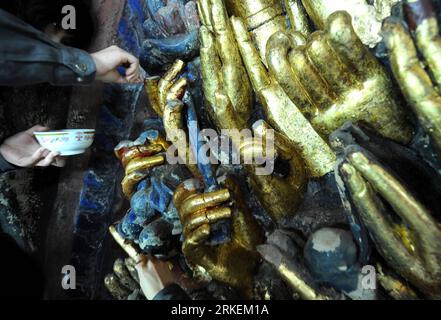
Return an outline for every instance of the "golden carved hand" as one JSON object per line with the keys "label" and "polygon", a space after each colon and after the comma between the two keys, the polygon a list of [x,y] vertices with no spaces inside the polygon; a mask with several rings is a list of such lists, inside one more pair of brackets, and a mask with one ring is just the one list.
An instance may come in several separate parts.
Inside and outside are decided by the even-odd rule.
{"label": "golden carved hand", "polygon": [[[270,77],[265,66],[262,62],[262,55],[255,47],[262,48],[266,46],[266,39],[268,39],[278,30],[286,31],[286,28],[281,28],[281,22],[278,15],[271,8],[279,10],[280,4],[273,1],[258,1],[259,5],[267,8],[266,12],[279,22],[270,21],[253,31],[259,34],[249,33],[247,25],[242,18],[232,17],[232,26],[245,65],[252,84],[257,95],[264,108],[266,114],[270,125],[279,132],[287,137],[304,160],[309,172],[312,176],[319,177],[324,175],[332,170],[335,159],[334,154],[326,142],[315,130],[308,120],[290,99],[279,84],[276,79]],[[238,10],[245,18],[253,16],[247,10],[251,10],[254,8],[249,2],[250,6],[244,6],[245,10]],[[213,17],[217,13],[213,10]],[[248,25],[252,22],[248,21]]]}
{"label": "golden carved hand", "polygon": [[161,165],[165,163],[165,158],[163,154],[169,148],[169,143],[158,133],[153,133],[143,144],[137,142],[125,141],[121,142],[115,149],[115,153],[117,157],[121,162],[125,171],[125,176],[122,182],[122,186],[123,192],[127,199],[131,199],[132,195],[136,190],[138,184],[148,176],[149,170],[156,166]]}
{"label": "golden carved hand", "polygon": [[270,39],[267,46],[267,57],[271,76],[276,79],[294,103],[298,106],[311,122],[316,130],[324,137],[328,137],[332,132],[349,120],[367,123],[382,135],[402,143],[408,142],[412,133],[411,128],[406,121],[403,111],[397,103],[389,77],[375,58],[361,42],[352,27],[351,17],[348,13],[340,11],[332,14],[329,18],[324,30],[315,32],[306,39],[303,44],[293,43],[288,35],[280,32],[273,35]]}
{"label": "golden carved hand", "polygon": [[[383,31],[386,43],[390,51],[390,59],[393,72],[404,94],[426,132],[431,136],[436,147],[441,155],[441,40],[435,11],[430,0],[415,0],[405,2],[405,11],[407,15],[408,24],[415,38],[415,44],[411,37],[400,22],[390,19],[384,22]],[[420,61],[417,53],[418,49],[425,61]]]}
{"label": "golden carved hand", "polygon": [[[253,125],[254,139],[246,141],[240,146],[240,152],[243,159],[251,159],[252,156],[259,155],[265,156],[269,159],[275,159],[271,173],[259,172],[258,170],[262,168],[255,164],[245,164],[250,182],[251,186],[265,210],[278,225],[283,224],[285,218],[292,217],[301,203],[307,182],[307,174],[303,161],[288,139],[284,136],[276,132],[265,122],[262,120],[257,122]],[[266,148],[269,143],[273,144],[274,150]],[[274,152],[274,155],[266,154],[269,153]]]}
{"label": "golden carved hand", "polygon": [[[324,32],[319,32],[312,34],[307,42],[304,37],[309,31],[305,21],[306,17],[298,1],[287,1],[286,7],[295,21],[291,23],[299,32],[286,33],[287,29],[280,18],[283,11],[279,2],[272,0],[238,2],[231,0],[226,2],[229,10],[241,17],[232,17],[232,27],[246,68],[254,88],[265,110],[270,125],[289,139],[304,160],[312,176],[320,177],[332,170],[335,157],[327,142],[327,136],[347,120],[355,120],[367,122],[384,135],[406,143],[410,138],[411,130],[393,96],[389,79],[376,61],[363,46],[351,27],[350,20],[341,13],[334,14],[330,17],[329,28]],[[212,29],[221,21],[223,26],[229,27],[221,1],[200,1],[201,12],[205,14],[204,23]],[[354,50],[357,59],[361,56],[367,62],[357,69],[352,63],[350,50]],[[327,61],[336,61],[335,65],[328,66]],[[213,43],[211,52],[217,52]],[[203,81],[210,81],[208,74]],[[269,68],[269,73],[265,67],[266,63]],[[309,53],[305,48],[312,48]]]}
{"label": "golden carved hand", "polygon": [[[206,193],[200,193],[200,184],[195,180],[190,180],[185,182],[175,190],[174,203],[179,212],[185,238],[182,249],[188,264],[196,275],[207,274],[212,278],[225,283],[238,290],[246,297],[250,298],[253,285],[253,277],[259,258],[255,247],[262,242],[262,231],[253,217],[243,202],[243,197],[238,186],[230,177],[225,180],[225,188],[214,192]],[[232,241],[214,248],[205,244],[210,235],[211,225],[216,222],[225,219],[232,219]]]}
{"label": "golden carved hand", "polygon": [[[253,283],[253,273],[258,261],[258,255],[254,248],[261,240],[261,229],[242,201],[243,195],[239,193],[237,186],[227,178],[226,189],[200,195],[200,180],[191,180],[184,183],[175,190],[174,203],[179,212],[185,238],[182,248],[183,253],[187,260],[189,265],[196,274],[204,273],[217,280],[225,283],[240,290],[245,296],[250,297]],[[162,78],[151,78],[147,80],[146,87],[151,106],[162,117],[167,137],[186,159],[187,163],[190,157],[195,157],[188,146],[184,120],[185,105],[181,100],[187,82],[179,76],[184,66],[183,62],[177,61]],[[232,222],[232,240],[225,244],[215,247],[207,245],[206,241],[210,236],[211,224],[230,218]],[[235,95],[231,86],[224,91],[230,94],[233,102]],[[198,176],[197,165],[188,166],[194,174]],[[251,101],[242,105],[251,107]],[[228,203],[234,199],[233,204]],[[238,51],[236,56],[240,58]],[[248,110],[243,114],[249,114]],[[211,97],[207,95],[207,100]]]}
{"label": "golden carved hand", "polygon": [[[228,17],[221,0],[200,0],[199,4],[202,20],[204,24],[201,28],[201,67],[205,97],[210,114],[218,129],[238,130],[236,134],[240,135],[239,131],[248,127],[248,121],[252,112],[253,96],[252,88],[240,55]],[[276,133],[276,139],[273,139],[278,163],[287,164],[288,169],[281,177],[274,174],[256,175],[257,166],[250,164],[245,166],[249,174],[252,186],[262,204],[275,222],[280,222],[281,218],[292,215],[298,206],[302,197],[304,186],[306,182],[306,174],[303,162],[294,148],[284,137]],[[263,154],[262,145],[252,143],[247,145],[246,149],[242,146],[238,145],[243,157],[245,152],[257,154]],[[255,137],[261,131],[260,137],[265,141],[267,137],[267,129],[272,129],[266,124],[260,121],[255,127]]]}
{"label": "golden carved hand", "polygon": [[[340,152],[337,176],[342,182],[349,195],[349,199],[362,222],[368,230],[379,252],[390,267],[416,287],[429,298],[441,298],[441,228],[439,223],[435,220],[427,206],[427,198],[423,203],[421,193],[417,197],[415,187],[411,188],[405,173],[419,170],[418,175],[425,179],[424,184],[429,186],[429,178],[437,175],[431,171],[421,171],[423,164],[420,159],[407,150],[389,141],[380,140],[372,135],[366,136],[368,130],[357,136],[366,137],[368,142],[361,146],[358,140],[348,140],[344,129],[342,134],[338,131],[334,133],[331,139],[333,146]],[[374,154],[365,149],[371,143],[376,146],[371,149]]]}
{"label": "golden carved hand", "polygon": [[[165,163],[165,153],[169,150],[170,144],[159,132],[152,132],[148,138],[142,143],[135,141],[122,141],[115,149],[115,153],[117,157],[121,162],[125,171],[125,176],[122,182],[122,188],[125,196],[130,199],[135,191],[138,184],[147,177],[149,170],[156,166],[161,165]],[[187,83],[185,78],[176,79],[185,65],[183,61],[177,60],[173,66],[167,71],[163,77],[150,77],[145,80],[145,89],[147,93],[150,105],[155,112],[162,117],[169,104],[172,105],[179,103],[184,93]]]}
{"label": "golden carved hand", "polygon": [[188,146],[188,141],[186,133],[186,124],[184,123],[185,107],[182,100],[184,96],[188,82],[186,78],[180,77],[185,65],[184,61],[177,60],[162,77],[153,77],[145,79],[145,88],[151,107],[163,120],[164,127],[168,141],[170,141],[179,153],[178,155],[194,176],[200,178],[200,173],[195,162],[195,156],[192,151]]}
{"label": "golden carved hand", "polygon": [[[200,53],[201,61],[201,71],[203,79],[203,85],[204,93],[210,115],[218,129],[225,129],[234,128],[241,130],[248,127],[247,123],[249,119],[253,103],[253,92],[234,37],[229,20],[221,0],[199,0],[198,5],[203,25],[200,29],[201,47]],[[227,108],[221,108],[218,104],[218,100],[226,96],[232,104]]]}
{"label": "golden carved hand", "polygon": [[162,77],[156,76],[145,79],[145,89],[152,109],[162,118],[165,109],[168,102],[175,100],[180,100],[184,94],[187,83],[187,79],[178,77],[181,73],[185,65],[184,61],[177,60]]}
{"label": "golden carved hand", "polygon": [[403,143],[409,142],[413,130],[406,121],[403,111],[396,102],[390,79],[376,60],[361,42],[353,30],[349,13],[337,12],[330,16],[325,30],[315,32],[306,39],[299,33],[288,34],[282,31],[273,34],[269,39],[267,45],[267,60],[269,68],[269,73],[260,61],[252,41],[243,21],[239,18],[232,18],[233,26],[243,58],[254,87],[265,109],[270,124],[283,133],[292,141],[303,157],[313,175],[319,176],[331,171],[334,161],[333,155],[325,141],[331,132],[349,120],[367,123],[384,136]]}
{"label": "golden carved hand", "polygon": [[311,27],[302,4],[300,0],[225,0],[224,2],[229,14],[242,19],[254,42],[258,51],[262,61],[266,65],[267,61],[266,54],[267,43],[270,37],[275,33],[279,31],[288,31],[287,16],[288,16],[292,31],[298,32],[304,36],[311,34]]}

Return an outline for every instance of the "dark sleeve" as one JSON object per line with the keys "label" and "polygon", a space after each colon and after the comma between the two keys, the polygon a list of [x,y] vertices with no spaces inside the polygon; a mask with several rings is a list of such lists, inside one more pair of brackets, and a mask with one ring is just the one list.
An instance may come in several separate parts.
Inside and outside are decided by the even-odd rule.
{"label": "dark sleeve", "polygon": [[153,300],[190,300],[190,298],[183,289],[179,286],[175,284],[165,288],[160,292],[157,294]]}
{"label": "dark sleeve", "polygon": [[6,161],[0,153],[0,174],[10,171],[18,169],[18,167],[11,164]]}
{"label": "dark sleeve", "polygon": [[41,83],[47,83],[60,86],[67,85],[86,84],[91,82],[95,79],[96,67],[92,58],[87,52],[77,49],[65,46],[51,41],[47,35],[41,32],[14,16],[0,9],[0,86],[16,86],[29,85]]}

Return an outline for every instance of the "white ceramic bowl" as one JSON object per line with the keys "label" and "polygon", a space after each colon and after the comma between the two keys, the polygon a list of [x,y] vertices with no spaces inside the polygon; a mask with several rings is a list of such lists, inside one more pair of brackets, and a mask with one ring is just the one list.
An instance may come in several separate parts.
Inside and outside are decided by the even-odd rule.
{"label": "white ceramic bowl", "polygon": [[82,154],[91,146],[94,140],[95,130],[91,129],[73,129],[71,130],[65,130],[45,132],[34,132],[35,137],[41,146],[51,151],[59,152],[61,156],[70,156]]}

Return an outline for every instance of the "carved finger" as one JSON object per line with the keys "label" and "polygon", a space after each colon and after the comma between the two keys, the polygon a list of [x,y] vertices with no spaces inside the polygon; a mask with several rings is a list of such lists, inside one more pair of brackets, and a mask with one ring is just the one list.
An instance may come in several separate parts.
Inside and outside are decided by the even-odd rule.
{"label": "carved finger", "polygon": [[373,76],[385,73],[375,58],[361,41],[357,34],[356,34],[352,24],[352,19],[348,12],[344,11],[339,11],[330,15],[326,27],[329,42],[338,55],[340,60],[351,69],[351,72],[355,72],[360,80],[367,79]]}
{"label": "carved finger", "polygon": [[247,122],[241,117],[237,115],[231,102],[227,95],[223,91],[218,91],[215,95],[215,105],[214,112],[215,116],[214,116],[218,129],[223,130],[221,129],[234,130],[234,129],[241,130],[247,128]]}
{"label": "carved finger", "polygon": [[127,300],[128,296],[132,293],[120,283],[119,280],[116,275],[112,274],[105,276],[104,283],[107,289],[111,294],[113,297],[119,300]]}
{"label": "carved finger", "polygon": [[168,102],[164,111],[163,121],[165,130],[167,135],[167,139],[168,139],[172,142],[178,153],[178,156],[183,164],[185,164],[191,172],[195,177],[200,177],[200,173],[196,164],[196,159],[193,153],[188,144],[186,130],[185,132],[186,125],[184,121],[184,103],[179,100],[173,100]]}
{"label": "carved finger", "polygon": [[219,221],[230,218],[232,213],[230,207],[223,207],[219,208],[210,209],[205,211],[203,210],[200,212],[195,213],[188,216],[183,223],[184,227],[183,233],[188,234],[194,230],[205,224],[211,225],[212,224]]}
{"label": "carved finger", "polygon": [[[213,34],[209,31],[207,27],[203,26],[200,30],[201,47],[200,51],[201,67],[201,71],[203,82],[204,95],[209,104],[209,107],[214,108],[215,106],[215,95],[222,87],[221,69],[222,67],[220,60],[217,53],[216,45]],[[211,109],[210,112],[214,112]],[[213,119],[215,117],[212,115]]]}
{"label": "carved finger", "polygon": [[302,110],[309,110],[316,107],[311,98],[305,90],[300,81],[297,74],[295,74],[288,59],[288,54],[296,45],[292,43],[291,38],[281,31],[271,36],[267,44],[267,51],[266,55],[270,74],[281,86],[287,94],[290,99]]}
{"label": "carved finger", "polygon": [[125,173],[127,177],[129,175],[136,171],[145,171],[157,166],[164,164],[166,158],[162,155],[157,155],[153,156],[144,158],[137,158],[133,160],[128,163],[125,169]]}
{"label": "carved finger", "polygon": [[128,163],[137,158],[141,158],[148,157],[155,155],[166,150],[160,145],[149,145],[147,146],[136,146],[127,148],[123,148],[115,151],[122,164],[125,169]]}
{"label": "carved finger", "polygon": [[173,202],[178,210],[181,206],[184,201],[189,197],[196,194],[200,191],[202,190],[202,186],[199,180],[194,179],[190,179],[179,185],[174,192],[173,201]]}
{"label": "carved finger", "polygon": [[[264,142],[273,142],[275,149],[275,155],[280,156],[284,159],[289,159],[293,158],[293,154],[297,153],[294,149],[288,138],[276,131],[267,123],[263,120],[259,120],[253,124],[252,128],[254,133],[256,137],[260,137]],[[272,130],[272,135],[271,136],[269,130]]]}
{"label": "carved finger", "polygon": [[[241,154],[244,159],[248,157],[262,156],[266,158],[265,169],[256,165],[247,165],[245,166],[249,174],[251,183],[261,203],[276,223],[282,223],[285,217],[292,216],[303,198],[303,194],[307,179],[307,174],[304,167],[304,163],[288,139],[282,135],[273,131],[269,135],[270,126],[263,121],[258,121],[253,126],[255,136],[263,139],[258,143],[252,142],[242,146],[241,150]],[[260,174],[264,169],[267,174]],[[272,148],[268,148],[270,143],[272,143]]]}
{"label": "carved finger", "polygon": [[127,253],[129,257],[133,259],[136,263],[137,264],[143,260],[144,256],[139,251],[133,244],[132,242],[128,241],[121,236],[116,229],[114,225],[113,225],[109,227],[109,231],[111,235],[119,246]]}
{"label": "carved finger", "polygon": [[211,18],[211,1],[209,0],[199,0],[197,1],[199,16],[200,18],[202,23],[208,30],[213,31],[212,23]]}
{"label": "carved finger", "polygon": [[236,45],[233,32],[232,32],[230,23],[227,12],[222,0],[211,0],[212,4],[211,11],[212,9],[212,15],[213,27],[216,37],[217,44],[220,58],[225,65],[230,59],[234,61],[240,61],[240,55]]}
{"label": "carved finger", "polygon": [[[260,165],[255,162],[255,160],[265,160],[273,162],[278,157],[282,157],[285,159],[291,159],[293,148],[290,141],[274,130],[263,120],[259,120],[253,124],[254,138],[246,138],[236,142],[239,146],[241,156],[244,164],[254,167]],[[284,139],[281,145],[278,144]],[[287,145],[283,143],[283,142],[289,143]],[[287,153],[291,153],[288,156]]]}
{"label": "carved finger", "polygon": [[121,284],[125,287],[131,291],[134,291],[140,288],[138,284],[131,276],[125,265],[124,261],[121,259],[117,259],[114,264],[113,269],[113,270],[115,274],[119,279]]}
{"label": "carved finger", "polygon": [[310,100],[314,102],[310,108],[305,108],[306,114],[314,115],[321,109],[328,107],[334,104],[336,100],[335,96],[329,88],[328,85],[312,64],[308,58],[305,51],[306,47],[304,46],[299,46],[291,51],[289,54],[289,59],[291,67],[299,79],[301,79],[301,83],[305,91],[309,94]]}
{"label": "carved finger", "polygon": [[160,78],[159,76],[155,76],[153,77],[149,77],[144,80],[145,89],[151,108],[160,116],[162,116],[162,112],[163,112],[160,105],[159,92],[159,87],[158,89]]}
{"label": "carved finger", "polygon": [[182,202],[182,204],[180,207],[180,214],[183,220],[186,221],[187,217],[201,210],[202,210],[220,205],[230,200],[231,199],[231,195],[228,189],[222,189],[217,191],[195,195],[192,195]]}
{"label": "carved finger", "polygon": [[303,36],[307,37],[311,32],[311,27],[309,23],[307,14],[300,0],[284,0],[286,10],[288,14],[291,24],[291,28],[293,31],[300,32]]}
{"label": "carved finger", "polygon": [[259,92],[270,84],[270,79],[264,66],[261,61],[259,54],[256,49],[250,36],[243,20],[236,17],[231,18],[232,25],[241,55],[254,88],[256,92]]}
{"label": "carved finger", "polygon": [[137,272],[136,267],[137,264],[135,260],[129,257],[127,257],[124,261],[126,267],[128,271],[134,280],[139,284],[139,277]]}
{"label": "carved finger", "polygon": [[333,49],[329,43],[325,32],[321,31],[316,31],[310,36],[308,44],[306,46],[306,51],[310,60],[312,61],[315,67],[322,76],[329,86],[329,87],[335,94],[340,95],[354,87],[355,83],[350,70],[339,58],[338,54]]}
{"label": "carved finger", "polygon": [[391,206],[394,210],[411,228],[419,246],[425,263],[429,270],[435,270],[439,271],[440,267],[436,258],[441,250],[441,246],[440,242],[441,236],[441,231],[437,223],[426,208],[407,190],[403,184],[381,165],[368,158],[367,156],[360,152],[355,152],[348,155],[347,158],[351,163],[373,187]]}
{"label": "carved finger", "polygon": [[138,184],[148,176],[148,172],[143,172],[135,171],[130,174],[126,175],[125,176],[121,184],[122,184],[122,188],[123,192],[126,197],[126,198],[130,200],[134,193],[136,189]]}
{"label": "carved finger", "polygon": [[[384,0],[376,1],[354,0],[302,0],[304,7],[310,18],[314,23],[317,29],[324,30],[329,16],[338,11],[346,11],[354,17],[354,28],[364,44],[372,48],[376,46],[381,41],[381,37],[380,33],[382,20],[391,15],[391,7],[400,0]],[[372,1],[374,5],[367,4]]]}
{"label": "carved finger", "polygon": [[150,145],[153,146],[160,146],[164,152],[165,151],[170,147],[170,144],[159,131],[155,130],[152,130],[147,132],[148,133],[147,137]]}
{"label": "carved finger", "polygon": [[295,47],[299,46],[303,46],[306,45],[307,41],[307,38],[302,35],[301,33],[297,32],[291,32],[287,35],[291,38],[292,43],[296,46]]}
{"label": "carved finger", "polygon": [[188,152],[187,137],[185,131],[183,131],[185,127],[184,116],[184,103],[179,100],[175,100],[168,102],[164,111],[164,118],[163,116],[164,127],[167,135],[167,139],[169,139],[177,149],[179,153],[180,157],[182,157],[185,162],[183,163],[188,163]]}
{"label": "carved finger", "polygon": [[173,100],[181,100],[183,97],[185,93],[186,88],[188,84],[188,80],[185,78],[180,78],[174,83],[167,94],[166,103]]}
{"label": "carved finger", "polygon": [[173,85],[175,83],[176,79],[178,76],[182,71],[185,65],[185,63],[181,60],[177,60],[161,79],[159,82],[158,87],[160,107],[163,113],[167,102],[167,95],[170,89]]}
{"label": "carved finger", "polygon": [[[239,117],[248,120],[250,111],[252,106],[252,91],[250,81],[243,65],[241,56],[231,27],[231,23],[229,19],[224,5],[222,0],[212,0],[212,15],[213,27],[216,35],[217,51],[222,62],[223,90],[228,96]],[[242,85],[237,85],[239,83]]]}
{"label": "carved finger", "polygon": [[436,15],[436,11],[431,0],[406,0],[404,4],[404,9],[410,30],[415,33],[416,44],[427,62],[429,68],[438,87],[441,87],[441,38],[439,35],[439,29]]}
{"label": "carved finger", "polygon": [[210,225],[206,224],[193,231],[193,232],[186,236],[186,237],[183,244],[183,252],[191,255],[193,252],[193,248],[198,246],[204,243],[209,239],[210,235]]}

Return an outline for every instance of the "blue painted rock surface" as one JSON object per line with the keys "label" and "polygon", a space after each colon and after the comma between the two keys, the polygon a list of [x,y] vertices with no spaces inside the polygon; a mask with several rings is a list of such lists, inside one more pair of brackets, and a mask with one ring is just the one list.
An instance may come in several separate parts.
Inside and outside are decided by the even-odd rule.
{"label": "blue painted rock surface", "polygon": [[150,198],[151,188],[147,188],[148,185],[146,179],[138,186],[138,190],[133,196],[131,200],[131,208],[134,213],[137,217],[137,222],[142,225],[146,224],[151,222],[157,214],[155,210],[151,205],[149,201]]}
{"label": "blue painted rock surface", "polygon": [[139,236],[143,229],[142,224],[141,226],[138,222],[138,218],[137,217],[131,209],[127,215],[126,215],[122,221],[118,230],[121,232],[125,239],[132,240],[136,240]]}
{"label": "blue painted rock surface", "polygon": [[139,245],[142,250],[147,254],[156,255],[167,255],[171,249],[173,241],[172,240],[172,232],[173,226],[163,219],[158,219],[153,222],[144,228],[139,237]]}

